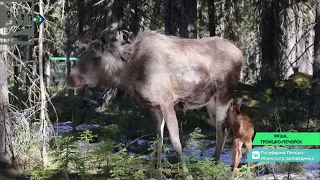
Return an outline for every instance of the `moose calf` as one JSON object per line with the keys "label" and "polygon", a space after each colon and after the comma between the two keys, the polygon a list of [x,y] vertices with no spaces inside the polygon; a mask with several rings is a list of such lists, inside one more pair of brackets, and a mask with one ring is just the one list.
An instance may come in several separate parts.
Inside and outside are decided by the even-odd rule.
{"label": "moose calf", "polygon": [[[235,105],[231,104],[230,105],[230,106],[225,123],[231,130],[233,134],[232,159],[233,157],[233,170],[232,174],[231,179],[234,179],[236,171],[236,169],[238,166],[240,162],[242,155],[242,145],[245,143],[247,156],[248,156],[248,152],[252,149],[252,138],[254,134],[254,128],[250,118],[245,114],[240,112],[240,105],[236,104]],[[252,162],[248,162],[248,167],[252,166]]]}

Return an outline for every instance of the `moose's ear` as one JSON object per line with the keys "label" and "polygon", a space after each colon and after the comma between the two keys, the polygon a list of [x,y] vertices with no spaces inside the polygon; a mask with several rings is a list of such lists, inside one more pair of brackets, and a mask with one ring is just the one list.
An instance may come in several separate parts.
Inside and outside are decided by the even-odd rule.
{"label": "moose's ear", "polygon": [[239,104],[235,104],[237,105],[234,105],[234,109],[237,114],[240,114],[240,108]]}
{"label": "moose's ear", "polygon": [[110,24],[112,25],[101,32],[99,38],[102,42],[108,46],[112,46],[112,44],[116,41],[116,37],[119,27],[119,23],[115,22],[116,23]]}
{"label": "moose's ear", "polygon": [[239,107],[240,109],[243,99],[244,98],[237,98],[237,104]]}
{"label": "moose's ear", "polygon": [[110,28],[107,28],[101,32],[99,36],[99,40],[100,40],[105,44],[107,44],[109,40],[108,37],[108,33],[109,35]]}
{"label": "moose's ear", "polygon": [[79,37],[77,41],[76,42],[77,47],[78,45],[79,50],[79,54],[81,54],[86,48],[90,43],[92,40],[89,38],[83,35],[79,36]]}
{"label": "moose's ear", "polygon": [[123,24],[121,20],[119,22],[115,22],[113,23],[107,28],[100,33],[99,39],[105,44],[109,47],[115,46],[115,44],[119,38],[117,38],[117,34],[119,30],[120,29],[121,29]]}
{"label": "moose's ear", "polygon": [[228,114],[232,114],[233,112],[233,104],[231,104],[229,105]]}

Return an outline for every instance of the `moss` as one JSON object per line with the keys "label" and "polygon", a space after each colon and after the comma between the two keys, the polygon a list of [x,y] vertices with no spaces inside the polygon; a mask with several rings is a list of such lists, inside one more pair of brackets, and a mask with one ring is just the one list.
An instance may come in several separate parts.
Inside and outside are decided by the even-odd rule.
{"label": "moss", "polygon": [[299,72],[297,73],[296,73],[289,78],[299,87],[304,86],[308,86],[306,87],[311,88],[312,76],[304,73]]}

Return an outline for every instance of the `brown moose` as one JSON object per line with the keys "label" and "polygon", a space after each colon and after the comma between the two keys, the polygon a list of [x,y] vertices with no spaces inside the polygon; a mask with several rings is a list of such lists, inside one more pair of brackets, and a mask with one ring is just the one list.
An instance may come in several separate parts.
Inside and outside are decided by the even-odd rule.
{"label": "brown moose", "polygon": [[[248,156],[248,152],[252,149],[252,140],[254,133],[254,127],[252,123],[250,118],[245,114],[240,112],[240,105],[238,104],[232,105],[234,104],[230,104],[230,107],[228,111],[227,117],[225,122],[227,126],[231,129],[233,136],[232,154],[233,166],[233,170],[232,174],[231,179],[234,179],[236,173],[236,169],[238,166],[240,162],[242,155],[242,148],[243,144],[245,144],[247,156]],[[248,162],[249,167],[253,165],[252,162]]]}
{"label": "brown moose", "polygon": [[[182,149],[179,136],[178,121],[176,115],[175,108],[186,110],[199,108],[205,106],[210,116],[208,123],[216,128],[216,150],[214,155],[216,160],[220,160],[220,155],[229,132],[223,125],[232,95],[234,89],[239,79],[243,61],[243,57],[242,53],[234,44],[227,40],[219,37],[211,37],[199,39],[187,39],[170,36],[151,31],[140,32],[131,43],[123,44],[109,41],[104,34],[98,39],[92,41],[81,54],[78,64],[72,68],[68,81],[68,88],[75,89],[82,88],[86,86],[96,87],[98,86],[119,88],[136,98],[140,105],[147,107],[150,111],[157,128],[156,132],[158,137],[158,165],[160,165],[161,153],[163,142],[163,138],[164,124],[167,127],[174,150],[181,161],[182,153]],[[112,32],[110,29],[104,32]],[[187,174],[187,168],[183,169]]]}

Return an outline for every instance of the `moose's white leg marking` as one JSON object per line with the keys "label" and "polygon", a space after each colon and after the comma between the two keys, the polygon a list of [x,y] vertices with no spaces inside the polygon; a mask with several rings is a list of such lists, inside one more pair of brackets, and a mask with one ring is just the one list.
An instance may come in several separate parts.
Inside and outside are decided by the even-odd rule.
{"label": "moose's white leg marking", "polygon": [[162,118],[160,126],[161,138],[163,138],[164,130],[165,121],[164,118]]}
{"label": "moose's white leg marking", "polygon": [[160,167],[161,165],[161,160],[163,141],[164,131],[164,127],[165,123],[164,118],[161,118],[161,119],[157,128],[159,128],[159,130],[158,130],[160,133],[159,132],[157,137],[158,139],[157,154],[157,168],[162,168]]}

